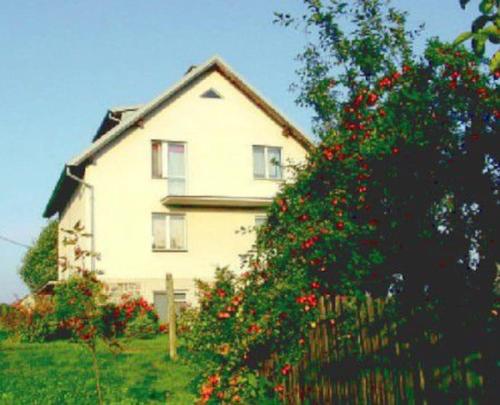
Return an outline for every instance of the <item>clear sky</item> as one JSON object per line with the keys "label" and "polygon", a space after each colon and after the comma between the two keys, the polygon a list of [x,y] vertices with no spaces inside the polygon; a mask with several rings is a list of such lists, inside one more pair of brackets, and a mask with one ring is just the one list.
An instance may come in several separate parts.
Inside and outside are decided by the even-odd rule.
{"label": "clear sky", "polygon": [[[0,235],[27,244],[32,242],[45,222],[42,212],[64,163],[88,145],[108,107],[146,102],[163,91],[181,77],[190,65],[201,63],[214,54],[222,56],[231,66],[289,117],[308,132],[310,128],[310,114],[293,104],[294,96],[287,90],[295,78],[295,70],[298,66],[294,59],[307,40],[303,32],[297,32],[273,24],[273,11],[299,12],[303,7],[301,0],[147,0],[95,0],[77,1],[55,0],[2,1],[0,23]],[[467,12],[462,11],[457,0],[395,0],[394,4],[410,12],[410,22],[414,26],[424,21],[426,29],[418,44],[420,50],[426,38],[432,35],[451,40],[468,27],[476,11],[478,1],[472,1]],[[0,302],[10,302],[28,292],[16,273],[25,249],[0,239]]]}

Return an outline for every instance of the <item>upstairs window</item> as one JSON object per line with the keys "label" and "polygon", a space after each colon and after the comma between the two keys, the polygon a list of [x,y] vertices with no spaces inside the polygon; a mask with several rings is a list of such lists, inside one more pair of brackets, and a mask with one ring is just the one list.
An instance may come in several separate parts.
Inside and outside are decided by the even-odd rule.
{"label": "upstairs window", "polygon": [[281,148],[277,147],[263,146],[257,146],[253,146],[253,160],[254,178],[259,179],[282,179],[281,156]]}
{"label": "upstairs window", "polygon": [[166,178],[168,181],[168,195],[181,195],[185,194],[185,186],[186,180],[185,169],[185,154],[186,145],[184,143],[176,142],[154,141],[152,143],[152,174],[153,178]]}
{"label": "upstairs window", "polygon": [[152,213],[152,240],[153,238],[152,246],[153,250],[186,250],[186,226],[185,215],[179,214],[174,214]]}

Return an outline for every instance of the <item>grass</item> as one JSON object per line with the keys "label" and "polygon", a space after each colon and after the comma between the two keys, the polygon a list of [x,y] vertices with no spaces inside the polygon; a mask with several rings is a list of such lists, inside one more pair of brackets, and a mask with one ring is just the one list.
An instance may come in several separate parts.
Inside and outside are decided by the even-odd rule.
{"label": "grass", "polygon": [[[23,344],[0,340],[0,404],[9,405],[92,404],[96,404],[97,400],[91,356],[87,349],[77,344],[64,341],[39,344]],[[116,355],[109,352],[106,347],[99,347],[99,359],[104,400],[105,404],[165,404],[180,405],[193,404],[195,397],[190,393],[188,385],[193,375],[191,368],[181,359],[173,363],[167,356],[167,340],[165,335],[151,340],[133,340],[124,344],[125,350],[121,353]]]}

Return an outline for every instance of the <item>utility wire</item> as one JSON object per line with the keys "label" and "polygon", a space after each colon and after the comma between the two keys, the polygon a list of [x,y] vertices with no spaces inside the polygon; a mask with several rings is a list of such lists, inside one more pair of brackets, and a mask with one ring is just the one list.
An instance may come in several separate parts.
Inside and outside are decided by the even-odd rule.
{"label": "utility wire", "polygon": [[28,249],[32,247],[28,245],[11,239],[4,236],[0,235],[0,240],[2,240],[15,245],[23,247]]}

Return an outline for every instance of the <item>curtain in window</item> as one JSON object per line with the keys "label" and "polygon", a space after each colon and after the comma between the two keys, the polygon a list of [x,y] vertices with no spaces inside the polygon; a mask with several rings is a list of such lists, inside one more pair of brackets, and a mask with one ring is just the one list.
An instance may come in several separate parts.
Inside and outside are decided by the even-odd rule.
{"label": "curtain in window", "polygon": [[166,242],[166,215],[162,214],[153,214],[152,221],[153,243],[153,249],[167,249]]}
{"label": "curtain in window", "polygon": [[181,195],[185,194],[185,148],[184,144],[169,143],[168,146],[168,191],[170,195]]}
{"label": "curtain in window", "polygon": [[161,178],[162,176],[162,150],[161,146],[162,146],[161,142],[153,142],[152,145],[152,174],[153,178]]}
{"label": "curtain in window", "polygon": [[174,215],[170,215],[170,249],[185,249],[185,220],[184,216]]}
{"label": "curtain in window", "polygon": [[277,179],[281,178],[281,149],[279,148],[269,147],[267,152],[268,156],[268,168],[269,178]]}
{"label": "curtain in window", "polygon": [[253,146],[253,157],[254,177],[257,178],[264,178],[265,176],[265,151],[263,146]]}

